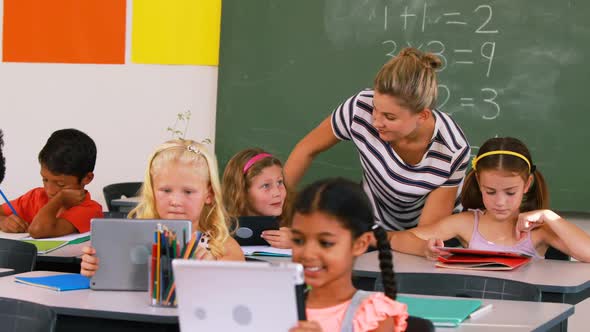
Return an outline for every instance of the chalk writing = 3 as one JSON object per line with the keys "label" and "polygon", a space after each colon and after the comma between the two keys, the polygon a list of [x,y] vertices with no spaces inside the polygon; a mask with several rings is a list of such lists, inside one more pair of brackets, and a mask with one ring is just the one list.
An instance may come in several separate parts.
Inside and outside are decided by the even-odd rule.
{"label": "chalk writing = 3", "polygon": [[[475,55],[473,49],[454,49],[447,51],[444,42],[437,40],[431,40],[431,41],[419,43],[406,41],[404,47],[414,47],[421,50],[432,53],[440,58],[442,62],[442,65],[438,72],[445,70],[449,63],[449,59],[446,54],[451,52],[453,57],[451,64],[456,66],[473,65],[476,63],[486,63],[485,76],[489,77],[491,72],[494,59],[496,44],[495,42],[487,41],[481,44],[479,51],[479,55]],[[397,51],[401,48],[395,40],[386,40],[381,43],[386,46],[386,56],[393,57],[395,56]],[[484,60],[477,61],[479,56]]]}
{"label": "chalk writing = 3", "polygon": [[498,93],[495,89],[486,87],[480,89],[479,94],[475,99],[473,96],[460,96],[458,106],[444,108],[451,100],[451,91],[446,84],[439,84],[438,86],[440,103],[437,107],[438,109],[443,110],[449,114],[457,113],[464,110],[482,111],[484,113],[480,116],[485,120],[493,120],[499,117],[501,112],[501,108],[497,101]]}

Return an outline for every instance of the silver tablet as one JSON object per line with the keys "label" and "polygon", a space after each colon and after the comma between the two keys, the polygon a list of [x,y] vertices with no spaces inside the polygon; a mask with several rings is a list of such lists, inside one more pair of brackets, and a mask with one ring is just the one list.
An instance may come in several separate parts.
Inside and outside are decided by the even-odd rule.
{"label": "silver tablet", "polygon": [[187,220],[130,219],[91,219],[91,242],[96,251],[96,255],[99,259],[99,269],[91,279],[90,284],[91,289],[98,290],[127,290],[146,291],[148,287],[148,262],[154,241],[154,234],[159,224],[164,225],[170,230],[176,232],[178,239],[182,240],[183,234],[186,234],[186,241],[190,241],[191,231],[191,222]]}

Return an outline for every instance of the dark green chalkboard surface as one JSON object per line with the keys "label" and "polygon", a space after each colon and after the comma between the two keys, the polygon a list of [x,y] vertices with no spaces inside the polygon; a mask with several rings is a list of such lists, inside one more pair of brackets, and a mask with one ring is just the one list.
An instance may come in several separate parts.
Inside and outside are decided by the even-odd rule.
{"label": "dark green chalkboard surface", "polygon": [[[475,153],[485,139],[496,135],[518,137],[528,144],[538,167],[548,179],[554,209],[590,211],[590,159],[588,155],[590,111],[588,107],[590,92],[590,1],[520,0],[488,1],[462,0],[407,0],[403,1],[359,0],[223,0],[218,96],[216,148],[222,167],[237,150],[252,146],[263,147],[285,160],[296,143],[345,99],[363,88],[371,87],[373,77],[382,64],[404,47],[411,45],[440,55],[445,65],[439,73],[439,108],[453,115],[465,131]],[[357,154],[352,144],[342,143],[316,159],[304,182],[321,177],[339,175],[359,179],[360,171]]]}

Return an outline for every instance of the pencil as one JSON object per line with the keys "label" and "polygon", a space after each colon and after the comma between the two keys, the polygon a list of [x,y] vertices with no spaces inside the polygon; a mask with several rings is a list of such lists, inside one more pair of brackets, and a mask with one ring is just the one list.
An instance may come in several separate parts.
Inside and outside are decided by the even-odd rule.
{"label": "pencil", "polygon": [[157,243],[157,247],[156,268],[156,286],[157,284],[156,291],[156,303],[160,303],[161,298],[160,297],[160,291],[162,284],[161,286],[160,270],[161,266],[160,265],[161,261],[160,257],[161,253],[161,227],[159,227],[158,232]]}
{"label": "pencil", "polygon": [[0,190],[0,194],[4,200],[15,216],[20,217],[13,206],[7,198],[1,189]]}
{"label": "pencil", "polygon": [[193,248],[197,245],[198,245],[197,233],[193,233],[191,239],[185,248],[183,257],[184,259],[188,259],[192,253]]}
{"label": "pencil", "polygon": [[195,245],[191,248],[191,250],[189,254],[189,258],[194,258],[194,254],[195,254],[199,244],[200,244],[200,240],[202,236],[202,233],[197,231],[196,234],[196,241]]}
{"label": "pencil", "polygon": [[167,292],[166,303],[167,304],[169,305],[172,304],[171,301],[175,291],[175,284],[176,283],[172,282],[170,287]]}

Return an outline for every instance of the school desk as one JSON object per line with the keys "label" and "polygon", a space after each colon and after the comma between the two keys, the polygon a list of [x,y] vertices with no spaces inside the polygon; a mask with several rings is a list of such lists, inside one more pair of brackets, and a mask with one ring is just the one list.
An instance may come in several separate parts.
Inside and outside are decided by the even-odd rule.
{"label": "school desk", "polygon": [[[0,296],[24,300],[38,303],[52,307],[58,315],[57,330],[69,330],[100,331],[120,330],[126,328],[132,328],[136,330],[155,331],[178,331],[178,322],[176,309],[150,306],[147,292],[93,291],[88,289],[82,290],[59,292],[39,287],[21,284],[14,282],[14,276],[0,278]],[[17,275],[30,277],[56,275],[62,272],[33,271]]]}
{"label": "school desk", "polygon": [[575,305],[575,314],[568,319],[568,325],[569,331],[575,332],[578,331],[588,331],[590,324],[590,298],[589,298]]}
{"label": "school desk", "polygon": [[[177,310],[173,308],[160,308],[148,306],[148,296],[146,292],[101,291],[82,290],[58,292],[38,287],[15,283],[14,276],[0,277],[0,293],[4,297],[19,299],[39,303],[52,307],[58,314],[58,330],[71,328],[73,324],[87,332],[94,331],[104,331],[127,326],[132,323],[141,324],[147,329],[173,330],[178,328]],[[442,331],[452,332],[457,331],[465,332],[486,331],[545,331],[565,320],[574,313],[574,307],[568,304],[493,300],[483,300],[483,304],[493,304],[492,311],[475,319],[468,319],[460,327],[451,329],[446,328]],[[55,272],[32,271],[18,276],[42,276],[60,274]]]}
{"label": "school desk", "polygon": [[[36,260],[35,269],[40,270],[45,270],[67,272],[79,272],[80,268],[80,257],[82,254],[82,248],[90,243],[88,241],[83,243],[67,245],[63,247],[45,254],[38,254]],[[0,233],[0,238],[2,238],[2,233]]]}
{"label": "school desk", "polygon": [[577,226],[583,230],[587,233],[590,234],[590,218],[586,218],[586,216],[585,216],[582,218],[578,217],[578,218],[575,217],[570,219],[569,217],[567,220],[573,223]]}
{"label": "school desk", "polygon": [[14,273],[14,270],[9,268],[0,268],[0,277],[6,276]]}
{"label": "school desk", "polygon": [[[458,275],[464,277],[463,282],[466,288],[476,288],[478,293],[485,294],[488,283],[494,285],[495,297],[498,296],[497,285],[500,284],[502,288],[515,288],[511,281],[520,282],[533,285],[539,288],[541,292],[541,301],[575,304],[590,296],[590,264],[575,262],[555,260],[536,260],[513,271],[481,271],[446,269],[434,267],[434,262],[426,260],[422,257],[394,252],[394,269],[397,274],[412,274],[416,280],[411,287],[421,288],[420,283],[424,285],[423,289],[431,289],[435,284],[438,294],[445,294],[444,281],[447,275]],[[378,252],[374,251],[364,254],[357,259],[354,266],[354,276],[379,279]],[[556,330],[567,331],[567,321],[564,321]],[[450,294],[455,290],[448,289]],[[422,278],[427,274],[429,278]]]}
{"label": "school desk", "polygon": [[[405,254],[393,251],[394,261],[394,268],[397,273],[444,274],[452,274],[468,276],[481,276],[527,283],[538,286],[543,294],[542,300],[548,302],[558,302],[575,304],[590,296],[590,264],[584,263],[555,260],[535,260],[524,266],[520,267],[513,271],[484,271],[445,269],[435,267],[434,262],[427,260],[422,257]],[[378,251],[362,254],[355,262],[354,269],[356,276],[377,277],[379,272],[378,257]]]}

